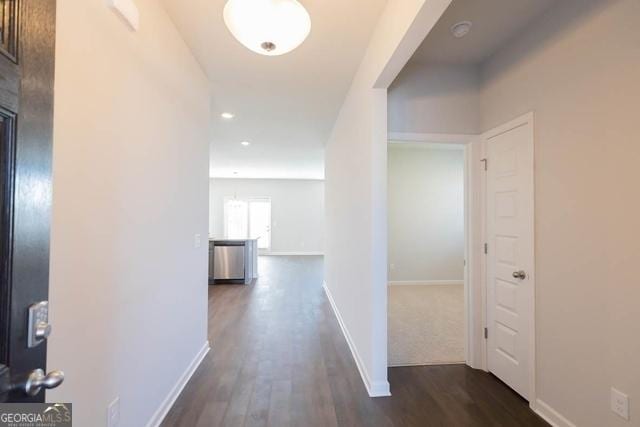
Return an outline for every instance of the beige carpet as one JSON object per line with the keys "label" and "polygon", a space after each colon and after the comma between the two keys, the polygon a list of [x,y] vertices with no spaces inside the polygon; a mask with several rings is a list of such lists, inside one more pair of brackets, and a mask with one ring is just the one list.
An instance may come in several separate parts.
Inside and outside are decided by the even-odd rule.
{"label": "beige carpet", "polygon": [[388,366],[436,364],[464,362],[464,285],[395,285],[388,287]]}

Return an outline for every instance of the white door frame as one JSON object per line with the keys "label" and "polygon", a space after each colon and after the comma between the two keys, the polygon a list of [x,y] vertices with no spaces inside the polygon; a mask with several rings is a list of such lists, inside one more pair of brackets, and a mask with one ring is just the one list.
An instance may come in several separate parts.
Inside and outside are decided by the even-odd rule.
{"label": "white door frame", "polygon": [[[466,320],[465,329],[465,363],[472,368],[488,371],[488,346],[484,335],[487,324],[487,261],[484,251],[487,233],[486,226],[486,201],[487,197],[485,165],[486,153],[486,140],[501,133],[522,126],[530,126],[532,134],[534,114],[530,112],[480,135],[460,134],[408,133],[394,132],[388,133],[388,141],[396,143],[464,144],[465,172],[464,184],[465,257],[466,262],[464,283]],[[529,350],[530,362],[529,366],[530,408],[536,410],[535,372],[535,270],[531,275],[534,296],[530,312],[529,325],[531,332]]]}
{"label": "white door frame", "polygon": [[[533,208],[533,222],[531,225],[533,229],[534,240],[533,263],[534,268],[527,274],[531,284],[533,296],[529,302],[529,317],[527,320],[530,333],[528,349],[529,353],[529,406],[536,411],[536,376],[535,372],[536,362],[536,351],[535,306],[536,292],[535,269],[535,175],[534,175],[531,198],[530,202]],[[486,132],[481,135],[481,143],[484,154],[486,151],[486,143],[489,139],[514,129],[525,126],[529,127],[532,144],[533,160],[534,164],[532,165],[535,171],[535,145],[534,122],[534,113],[530,112],[494,128]],[[486,287],[487,289],[486,272],[486,262],[485,267],[483,285],[485,297],[485,303],[483,304],[484,312],[483,317],[486,323],[487,314]],[[486,358],[488,357],[488,349],[485,341],[485,359],[484,370],[487,370]],[[486,219],[483,223],[483,235],[486,236]],[[482,198],[486,201],[486,186],[482,186],[485,190]]]}
{"label": "white door frame", "polygon": [[480,135],[458,134],[404,133],[393,132],[388,134],[388,143],[422,143],[436,145],[462,145],[464,149],[464,218],[465,254],[464,287],[466,320],[465,329],[465,363],[474,368],[486,370],[486,345],[483,334],[484,326],[484,312],[482,308],[485,299],[482,285],[484,268],[483,267],[484,257],[480,255],[480,249],[484,243],[481,225],[484,218],[482,205],[477,204],[482,200],[477,196],[484,193],[484,180],[482,166],[480,160],[484,154],[480,142]]}

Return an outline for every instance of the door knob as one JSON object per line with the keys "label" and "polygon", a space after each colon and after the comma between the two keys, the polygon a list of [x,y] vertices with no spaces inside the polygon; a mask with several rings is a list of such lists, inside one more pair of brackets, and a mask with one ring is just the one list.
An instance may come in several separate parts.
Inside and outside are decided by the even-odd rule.
{"label": "door knob", "polygon": [[64,380],[64,373],[58,370],[54,370],[47,374],[41,369],[37,369],[32,371],[24,385],[24,390],[27,395],[34,396],[40,392],[42,388],[51,389],[58,387]]}
{"label": "door knob", "polygon": [[518,279],[523,280],[527,277],[525,272],[522,270],[518,271],[513,272],[512,277]]}

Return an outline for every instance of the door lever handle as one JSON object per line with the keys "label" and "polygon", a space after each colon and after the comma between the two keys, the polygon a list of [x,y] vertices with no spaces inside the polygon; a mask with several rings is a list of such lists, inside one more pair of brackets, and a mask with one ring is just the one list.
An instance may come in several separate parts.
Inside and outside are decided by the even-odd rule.
{"label": "door lever handle", "polygon": [[525,272],[526,271],[520,270],[512,273],[513,278],[524,280],[527,276]]}
{"label": "door lever handle", "polygon": [[30,396],[35,396],[40,392],[42,388],[51,389],[58,387],[64,380],[64,373],[59,370],[52,371],[45,375],[45,372],[41,369],[37,369],[32,371],[24,384],[24,392]]}

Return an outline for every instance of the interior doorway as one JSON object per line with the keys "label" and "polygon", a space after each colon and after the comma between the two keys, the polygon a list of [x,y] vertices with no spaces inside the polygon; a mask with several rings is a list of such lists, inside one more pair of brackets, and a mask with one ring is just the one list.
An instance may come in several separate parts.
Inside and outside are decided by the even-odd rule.
{"label": "interior doorway", "polygon": [[388,363],[390,367],[419,365],[464,364],[468,359],[468,337],[467,246],[467,182],[466,164],[468,136],[415,135],[397,135],[389,140],[388,161],[389,262],[388,277]]}
{"label": "interior doorway", "polygon": [[[534,405],[536,401],[535,384],[535,302],[534,217],[534,114],[528,113],[479,135],[460,135],[400,133],[390,133],[390,140],[407,143],[456,145],[463,148],[464,156],[464,266],[465,364],[492,373]],[[393,344],[389,337],[389,348]],[[393,331],[390,323],[389,334]]]}

